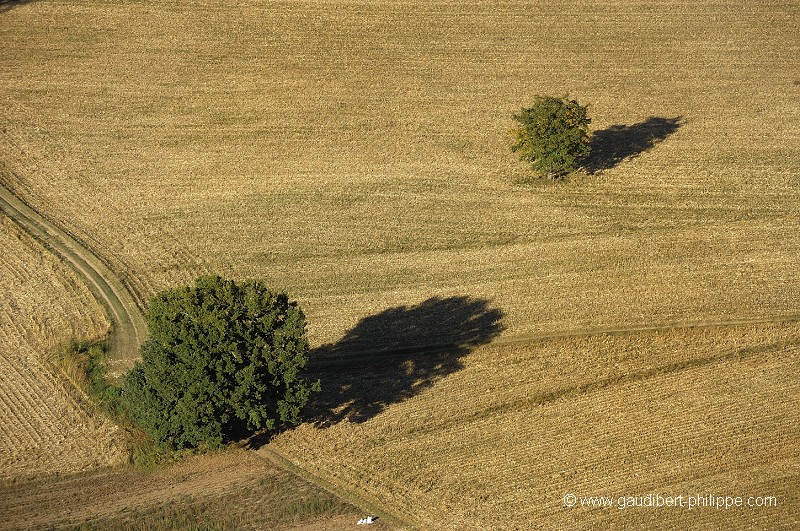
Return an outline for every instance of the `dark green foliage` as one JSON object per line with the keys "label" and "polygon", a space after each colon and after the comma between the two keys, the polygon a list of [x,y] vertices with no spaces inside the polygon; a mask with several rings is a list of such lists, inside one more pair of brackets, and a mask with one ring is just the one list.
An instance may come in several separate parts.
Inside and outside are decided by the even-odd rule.
{"label": "dark green foliage", "polygon": [[512,117],[520,125],[511,131],[516,141],[511,150],[517,152],[521,160],[529,162],[534,170],[541,175],[552,179],[576,170],[580,160],[590,153],[588,126],[591,121],[587,116],[588,106],[582,106],[575,100],[545,96],[536,96],[532,107],[523,109]]}
{"label": "dark green foliage", "polygon": [[283,425],[296,425],[311,393],[319,389],[319,383],[308,383],[299,376],[307,361],[308,344],[305,335],[305,318],[297,304],[289,301],[286,294],[270,292],[260,281],[246,281],[240,284],[214,276],[200,277],[194,286],[164,291],[152,300],[146,315],[151,335],[141,347],[142,360],[124,376],[124,397],[130,417],[156,440],[176,448],[204,446],[217,447],[227,440],[263,429],[271,430]]}

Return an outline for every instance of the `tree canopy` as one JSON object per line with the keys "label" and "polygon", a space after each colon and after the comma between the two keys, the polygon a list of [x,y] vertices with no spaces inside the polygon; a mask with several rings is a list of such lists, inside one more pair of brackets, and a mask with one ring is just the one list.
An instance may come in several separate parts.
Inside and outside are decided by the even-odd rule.
{"label": "tree canopy", "polygon": [[319,382],[309,383],[300,376],[307,362],[308,343],[305,337],[305,316],[295,302],[290,302],[286,294],[270,291],[261,281],[249,280],[240,284],[214,275],[198,278],[194,286],[167,290],[153,297],[146,314],[150,335],[141,348],[142,359],[125,375],[123,396],[132,419],[158,441],[176,448],[204,446],[219,446],[229,439],[262,429],[272,430],[282,425],[297,425],[311,393],[319,389]]}
{"label": "tree canopy", "polygon": [[519,125],[511,130],[515,140],[512,151],[517,152],[521,160],[529,162],[534,170],[541,175],[552,179],[576,170],[580,160],[590,153],[588,126],[591,121],[587,116],[588,106],[582,106],[575,100],[545,96],[536,96],[531,107],[522,109],[520,113],[512,116]]}

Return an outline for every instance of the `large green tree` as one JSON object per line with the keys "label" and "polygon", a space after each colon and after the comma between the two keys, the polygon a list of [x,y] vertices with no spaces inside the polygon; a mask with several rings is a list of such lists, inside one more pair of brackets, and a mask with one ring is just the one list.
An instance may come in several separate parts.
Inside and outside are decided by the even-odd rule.
{"label": "large green tree", "polygon": [[123,397],[132,419],[158,441],[176,448],[195,447],[200,445],[219,446],[232,437],[263,429],[271,430],[281,425],[296,425],[311,393],[319,389],[319,382],[309,383],[300,377],[307,361],[308,342],[305,337],[305,318],[297,303],[289,301],[286,294],[270,291],[262,282],[250,280],[240,283],[214,276],[198,278],[194,287],[183,287],[162,292],[151,301],[146,315],[150,334],[141,348],[142,359],[125,375]]}
{"label": "large green tree", "polygon": [[517,152],[521,160],[528,162],[537,173],[552,179],[576,170],[580,160],[590,153],[588,126],[591,121],[587,116],[588,106],[582,106],[575,100],[545,96],[536,96],[531,107],[522,109],[520,113],[512,116],[519,125],[511,130],[515,140],[512,151]]}

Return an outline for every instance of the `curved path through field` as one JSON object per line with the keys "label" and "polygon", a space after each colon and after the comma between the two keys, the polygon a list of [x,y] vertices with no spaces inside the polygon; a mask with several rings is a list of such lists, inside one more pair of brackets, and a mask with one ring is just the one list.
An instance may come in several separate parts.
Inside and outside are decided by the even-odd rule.
{"label": "curved path through field", "polygon": [[[109,309],[113,325],[112,374],[120,374],[138,358],[138,348],[146,336],[147,329],[142,312],[129,291],[114,273],[95,253],[29,207],[7,188],[0,183],[0,209],[24,229],[73,266],[86,280],[90,289]],[[708,320],[684,323],[665,323],[637,326],[621,326],[558,332],[533,333],[494,341],[494,344],[522,344],[551,339],[607,334],[611,335],[641,332],[651,332],[695,328],[706,328],[800,321],[800,315],[784,315],[780,316],[716,321]],[[355,361],[366,358],[401,356],[416,353],[443,351],[450,349],[454,345],[426,345],[393,350],[384,350],[357,352],[336,355],[324,360],[312,360],[311,364],[327,364],[347,360]]]}
{"label": "curved path through field", "polygon": [[116,378],[133,365],[138,356],[138,347],[146,337],[147,329],[142,312],[129,291],[119,279],[94,252],[38,213],[23,202],[5,186],[0,185],[0,209],[27,232],[68,263],[86,280],[87,285],[92,292],[108,309],[112,325],[112,342],[109,363],[109,375]]}
{"label": "curved path through field", "polygon": [[[129,291],[114,272],[91,250],[24,203],[6,187],[0,184],[0,209],[26,231],[71,265],[86,281],[89,288],[106,306],[113,324],[109,375],[117,377],[130,367],[138,357],[138,348],[146,336],[147,329],[142,312]],[[800,321],[800,315],[781,316],[719,321],[706,321],[691,323],[663,323],[644,326],[614,327],[569,331],[554,333],[539,333],[497,340],[493,344],[519,344],[539,342],[548,339],[607,334],[620,334],[678,329],[722,327],[742,325]],[[332,484],[293,463],[275,449],[265,446],[258,452],[261,456],[339,496],[382,515],[402,527],[415,527],[408,515],[385,509],[379,500],[372,498],[365,493],[355,493],[350,486]],[[343,353],[320,360],[311,360],[310,365],[322,366],[335,363],[350,363],[377,357],[391,357],[446,350],[453,345],[431,345],[395,350]]]}

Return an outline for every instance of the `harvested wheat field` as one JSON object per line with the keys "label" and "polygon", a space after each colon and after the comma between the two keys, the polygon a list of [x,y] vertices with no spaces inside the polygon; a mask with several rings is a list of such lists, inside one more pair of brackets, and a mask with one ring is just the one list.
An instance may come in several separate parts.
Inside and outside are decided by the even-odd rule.
{"label": "harvested wheat field", "polygon": [[[329,384],[317,409],[317,427],[309,424],[279,437],[272,446],[301,466],[334,483],[355,486],[424,529],[566,529],[587,527],[638,529],[669,528],[788,528],[798,525],[800,479],[800,325],[784,324],[555,338],[525,345],[484,346],[460,357],[458,370],[443,376],[412,398],[392,404],[390,388],[430,362],[428,353],[372,361],[368,357],[319,372]],[[775,496],[775,506],[737,509],[617,508],[618,497],[652,495]],[[581,497],[612,496],[615,505],[607,508],[564,507],[564,496],[571,493]],[[347,401],[353,386],[363,385],[360,402]],[[349,419],[339,419],[341,404],[349,404]]]}
{"label": "harvested wheat field", "polygon": [[[226,2],[29,2],[1,14],[0,39],[6,52],[0,59],[0,154],[11,174],[6,183],[35,208],[62,225],[108,260],[144,300],[163,287],[190,281],[207,270],[234,277],[260,277],[289,291],[303,303],[315,343],[333,342],[362,318],[392,307],[419,303],[431,297],[465,295],[492,300],[505,313],[506,335],[656,323],[782,316],[799,307],[800,141],[798,7],[784,2],[595,2]],[[589,166],[600,172],[553,185],[526,184],[528,170],[509,152],[511,115],[538,93],[569,93],[589,104],[602,149]]]}
{"label": "harvested wheat field", "polygon": [[71,270],[55,260],[50,253],[23,233],[4,216],[0,216],[0,305],[0,451],[0,479],[79,471],[115,464],[128,458],[116,427],[95,410],[78,391],[69,384],[48,359],[58,346],[72,339],[87,340],[102,338],[109,330],[103,311]]}
{"label": "harvested wheat field", "polygon": [[[103,258],[144,304],[159,289],[189,282],[202,273],[261,278],[297,297],[308,318],[314,373],[324,381],[312,421],[269,445],[337,486],[377,500],[422,528],[651,527],[790,527],[798,525],[798,319],[800,309],[800,5],[774,0],[622,1],[378,1],[270,2],[45,0],[2,4],[0,15],[0,181]],[[568,94],[591,106],[594,152],[584,171],[556,183],[536,181],[510,151],[511,116],[538,94]],[[735,511],[662,511],[566,508],[563,495],[693,494],[776,495],[778,507]]]}

